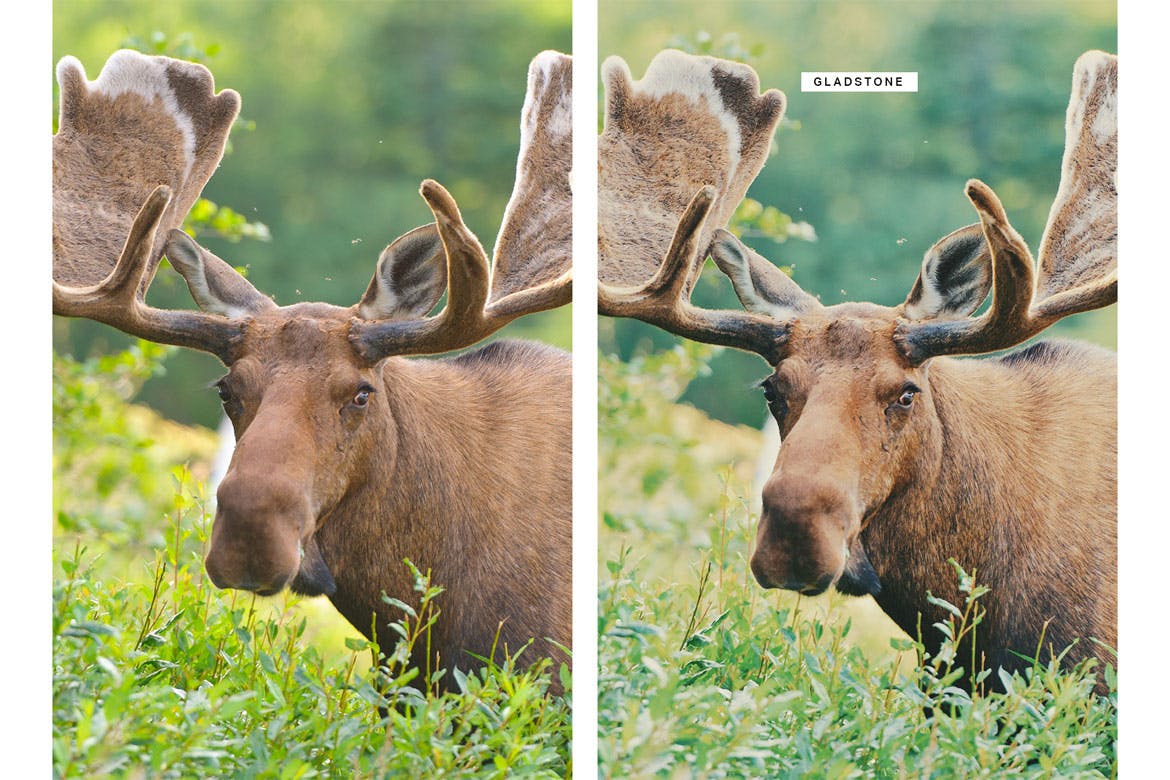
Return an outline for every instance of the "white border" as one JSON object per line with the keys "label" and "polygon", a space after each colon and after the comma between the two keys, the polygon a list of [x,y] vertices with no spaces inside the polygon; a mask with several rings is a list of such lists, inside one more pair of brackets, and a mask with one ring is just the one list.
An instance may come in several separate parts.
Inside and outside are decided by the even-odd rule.
{"label": "white border", "polygon": [[1119,286],[1119,738],[1119,769],[1134,777],[1154,776],[1164,763],[1164,668],[1166,663],[1165,616],[1167,553],[1170,549],[1170,517],[1164,493],[1170,461],[1166,454],[1170,430],[1160,406],[1164,393],[1166,349],[1160,319],[1170,287],[1167,257],[1165,185],[1170,169],[1164,118],[1165,47],[1151,7],[1132,0],[1119,2]]}
{"label": "white border", "polygon": [[3,311],[5,376],[0,385],[8,432],[0,452],[6,509],[0,561],[5,587],[3,662],[8,717],[3,726],[5,774],[14,777],[45,777],[51,774],[52,727],[51,530],[51,398],[51,140],[52,80],[50,5],[45,3],[24,8],[18,31],[0,51],[0,68],[5,74],[6,103],[10,108],[2,131],[5,148],[20,151],[6,155],[6,186],[0,189],[0,213],[9,229],[6,239],[5,287],[9,292]]}
{"label": "white border", "polygon": [[597,588],[597,521],[598,513],[597,486],[597,150],[598,105],[597,0],[576,0],[573,4],[573,81],[574,85],[573,192],[574,299],[572,316],[573,336],[573,625],[573,776],[580,778],[597,778]]}

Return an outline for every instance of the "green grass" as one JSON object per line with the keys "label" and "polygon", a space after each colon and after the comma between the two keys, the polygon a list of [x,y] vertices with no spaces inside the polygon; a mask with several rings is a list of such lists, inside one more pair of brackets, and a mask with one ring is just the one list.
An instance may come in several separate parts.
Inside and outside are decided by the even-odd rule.
{"label": "green grass", "polygon": [[[416,570],[416,592],[407,617],[378,648],[329,613],[328,603],[285,595],[270,599],[213,588],[201,568],[211,526],[203,484],[191,472],[201,472],[206,433],[186,430],[185,439],[164,422],[125,403],[145,377],[160,369],[164,351],[142,344],[130,353],[81,365],[59,357],[55,367],[55,509],[53,607],[53,771],[55,777],[176,777],[306,778],[315,777],[563,777],[571,773],[569,700],[545,695],[553,673],[570,689],[568,671],[539,667],[520,673],[509,661],[476,674],[454,674],[462,692],[439,695],[405,663],[413,643],[426,641],[426,629],[443,603],[442,586]],[[172,461],[183,454],[193,459],[191,468]]]}
{"label": "green grass", "polygon": [[[961,677],[985,679],[989,671],[966,668],[947,643],[935,659],[923,657],[921,647],[895,628],[870,599],[850,599],[834,593],[814,599],[759,589],[746,566],[757,520],[746,491],[759,441],[753,431],[697,420],[694,411],[672,403],[713,354],[711,348],[690,346],[625,365],[602,358],[600,506],[603,512],[599,606],[599,753],[603,777],[927,778],[940,777],[1116,777],[1117,691],[1111,669],[1105,672],[1113,690],[1105,698],[1092,693],[1097,671],[1087,665],[1066,672],[1045,664],[1003,679],[1007,691],[971,697],[953,684]],[[976,627],[985,592],[972,575],[955,566],[966,599],[942,628],[956,638]]]}

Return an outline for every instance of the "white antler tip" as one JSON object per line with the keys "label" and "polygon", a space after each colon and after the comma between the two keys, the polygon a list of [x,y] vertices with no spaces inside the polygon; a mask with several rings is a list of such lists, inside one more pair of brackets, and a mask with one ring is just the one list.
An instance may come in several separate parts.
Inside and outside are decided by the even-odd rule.
{"label": "white antler tip", "polygon": [[67,75],[71,72],[78,74],[83,81],[87,78],[85,69],[82,63],[76,58],[71,55],[66,55],[58,63],[56,69],[56,74],[59,85],[64,86]]}
{"label": "white antler tip", "polygon": [[999,198],[990,186],[978,179],[969,179],[965,187],[965,194],[979,213],[1001,223],[1007,223],[1006,213]]}
{"label": "white antler tip", "polygon": [[1074,71],[1079,74],[1103,69],[1112,67],[1116,67],[1117,60],[1117,56],[1100,50],[1091,50],[1082,54],[1076,61],[1074,67]]}
{"label": "white antler tip", "polygon": [[533,74],[542,74],[547,76],[553,69],[559,66],[570,67],[572,60],[571,56],[554,50],[545,50],[536,55],[532,60],[529,67],[530,79]]}
{"label": "white antler tip", "polygon": [[628,65],[622,57],[616,55],[612,55],[605,59],[601,67],[603,78],[607,83],[615,77],[624,75],[627,81],[632,81],[632,74]]}

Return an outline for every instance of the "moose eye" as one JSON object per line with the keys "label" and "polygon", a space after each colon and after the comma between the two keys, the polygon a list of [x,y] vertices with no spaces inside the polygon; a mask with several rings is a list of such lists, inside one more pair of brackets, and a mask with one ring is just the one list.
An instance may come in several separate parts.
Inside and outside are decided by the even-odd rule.
{"label": "moose eye", "polygon": [[368,387],[361,387],[355,394],[351,402],[355,407],[364,407],[368,404],[370,395],[373,391],[373,389]]}
{"label": "moose eye", "polygon": [[899,408],[904,409],[909,409],[912,405],[915,397],[921,390],[915,385],[910,384],[903,387],[900,395],[894,405]]}
{"label": "moose eye", "polygon": [[229,403],[233,400],[233,396],[229,388],[222,381],[215,384],[220,400],[225,404]]}
{"label": "moose eye", "polygon": [[783,417],[788,411],[788,405],[786,399],[777,391],[775,387],[767,383],[761,383],[765,399],[770,411],[779,419]]}

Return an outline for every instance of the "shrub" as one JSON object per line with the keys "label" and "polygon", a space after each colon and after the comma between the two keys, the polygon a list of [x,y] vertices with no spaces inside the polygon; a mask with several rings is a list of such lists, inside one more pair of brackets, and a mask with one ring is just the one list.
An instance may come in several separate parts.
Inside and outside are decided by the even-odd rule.
{"label": "shrub", "polygon": [[[137,381],[156,370],[164,352],[143,346],[130,353],[86,363],[57,359],[55,452],[58,517],[54,545],[53,624],[53,764],[55,777],[245,777],[270,778],[421,776],[482,777],[563,777],[571,770],[569,700],[546,696],[551,668],[518,671],[510,660],[469,675],[453,672],[461,693],[421,693],[410,685],[418,673],[403,664],[413,642],[426,641],[427,622],[442,605],[442,588],[416,569],[417,601],[381,648],[347,630],[346,650],[332,651],[319,638],[307,613],[311,602],[287,593],[274,599],[215,589],[202,573],[210,526],[203,484],[191,474],[205,466],[172,465],[174,450],[155,447],[158,420],[125,404]],[[83,481],[93,463],[111,463],[116,490]],[[566,691],[572,686],[567,671],[560,671]]]}

